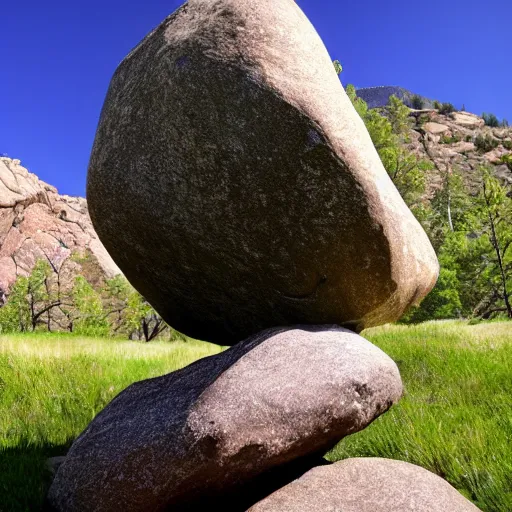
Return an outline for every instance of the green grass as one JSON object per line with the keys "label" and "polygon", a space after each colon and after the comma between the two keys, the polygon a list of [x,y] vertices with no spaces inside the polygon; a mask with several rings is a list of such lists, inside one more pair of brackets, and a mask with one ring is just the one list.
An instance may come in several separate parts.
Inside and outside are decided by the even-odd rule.
{"label": "green grass", "polygon": [[390,326],[366,331],[362,334],[381,348],[396,361],[400,369],[406,393],[400,403],[362,432],[346,438],[328,455],[330,461],[356,456],[375,456],[403,460],[419,465],[443,477],[485,512],[501,512],[512,511],[512,322],[490,323],[470,326],[461,322],[430,322],[416,326]]}
{"label": "green grass", "polygon": [[[512,352],[512,323],[489,323],[471,326],[461,322],[435,322],[412,327],[390,326],[366,331],[363,335],[387,352],[399,364],[406,392],[401,402],[364,431],[344,439],[328,456],[330,461],[355,456],[378,456],[404,460],[420,465],[444,477],[485,512],[504,512],[512,510]],[[101,409],[120,391],[134,381],[163,374],[182,367],[197,359],[220,351],[219,347],[195,341],[170,343],[160,342],[150,344],[59,335],[0,336],[0,512],[37,511],[48,486],[49,475],[45,467],[46,457],[64,454],[72,441]]]}
{"label": "green grass", "polygon": [[217,346],[196,341],[167,343],[163,342],[141,343],[117,340],[73,337],[68,335],[0,335],[0,512],[34,511],[39,510],[51,476],[44,464],[48,457],[65,454],[71,443],[93,418],[116,395],[134,381],[157,376],[176,370],[200,358],[221,351]]}

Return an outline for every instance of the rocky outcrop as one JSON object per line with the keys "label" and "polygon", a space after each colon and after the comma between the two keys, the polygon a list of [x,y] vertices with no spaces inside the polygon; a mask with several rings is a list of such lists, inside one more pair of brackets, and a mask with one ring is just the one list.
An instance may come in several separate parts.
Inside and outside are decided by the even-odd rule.
{"label": "rocky outcrop", "polygon": [[456,112],[448,114],[442,114],[435,110],[411,110],[410,114],[413,119],[413,125],[410,133],[408,146],[419,158],[429,160],[433,163],[434,170],[427,175],[427,196],[429,197],[441,186],[443,178],[447,173],[457,169],[469,185],[475,182],[478,178],[477,170],[479,166],[491,164],[497,176],[507,183],[512,186],[512,170],[503,162],[502,157],[512,153],[512,128],[493,128],[486,126],[483,119],[477,115],[466,112]]}
{"label": "rocky outcrop", "polygon": [[58,510],[77,512],[122,510],[126,512],[172,510],[205,510],[191,505],[199,496],[208,503],[208,509],[224,510],[234,489],[269,471],[307,456],[324,453],[345,436],[363,429],[401,397],[402,387],[398,370],[394,362],[375,346],[352,332],[336,327],[324,326],[269,330],[245,341],[225,352],[202,360],[182,370],[165,376],[134,384],[119,395],[102,411],[77,440],[58,472],[49,494],[49,502]]}
{"label": "rocky outcrop", "polygon": [[208,1],[196,0],[180,8],[138,45],[119,66],[109,87],[90,161],[87,192],[91,216],[98,235],[128,279],[170,325],[189,336],[214,342],[233,344],[250,335],[276,325],[337,323],[355,330],[397,320],[409,306],[421,300],[437,282],[438,262],[426,234],[408,209],[382,165],[364,125],[345,94],[321,39],[295,2],[287,0]]}
{"label": "rocky outcrop", "polygon": [[[84,198],[59,195],[56,189],[40,180],[21,165],[19,160],[2,157],[0,161],[0,302],[3,302],[17,276],[29,275],[38,259],[43,259],[49,262],[55,273],[61,273],[68,281],[70,287],[75,275],[86,275],[90,281],[97,282],[105,277],[112,277],[120,272],[97,237],[89,217],[86,200]],[[88,255],[88,266],[80,265],[80,258],[84,259]]]}
{"label": "rocky outcrop", "polygon": [[420,467],[401,461],[373,458],[347,459],[331,465],[313,469],[252,507],[247,512],[324,512],[328,511],[359,512],[479,512],[477,508],[440,477]]}

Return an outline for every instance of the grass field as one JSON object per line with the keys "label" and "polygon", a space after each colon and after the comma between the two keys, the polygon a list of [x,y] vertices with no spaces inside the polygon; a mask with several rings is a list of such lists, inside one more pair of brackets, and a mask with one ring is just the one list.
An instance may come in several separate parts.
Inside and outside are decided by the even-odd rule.
{"label": "grass field", "polygon": [[[445,478],[485,512],[509,512],[512,507],[512,323],[490,323],[470,326],[462,322],[435,322],[412,327],[387,326],[362,333],[390,355],[399,364],[406,391],[405,396],[399,404],[364,431],[344,439],[328,456],[331,461],[354,456],[381,456],[409,461],[431,470]],[[53,335],[0,336],[0,512],[37,511],[48,486],[49,476],[44,461],[51,456],[64,454],[72,441],[98,412],[120,391],[132,382],[178,369],[201,357],[219,352],[220,347],[196,341],[146,344],[123,341]]]}

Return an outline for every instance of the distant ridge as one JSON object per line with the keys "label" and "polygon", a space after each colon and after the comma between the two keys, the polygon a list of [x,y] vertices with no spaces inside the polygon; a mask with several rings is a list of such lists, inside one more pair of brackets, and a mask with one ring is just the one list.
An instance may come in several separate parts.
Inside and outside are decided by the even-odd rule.
{"label": "distant ridge", "polygon": [[[395,86],[377,86],[375,87],[370,87],[357,89],[356,92],[357,96],[364,100],[368,104],[369,108],[377,108],[387,106],[390,96],[395,95],[405,103],[408,107],[412,108],[412,99],[415,95],[415,94],[401,87]],[[434,108],[433,101],[422,96],[418,95],[423,101],[423,108],[429,109]]]}

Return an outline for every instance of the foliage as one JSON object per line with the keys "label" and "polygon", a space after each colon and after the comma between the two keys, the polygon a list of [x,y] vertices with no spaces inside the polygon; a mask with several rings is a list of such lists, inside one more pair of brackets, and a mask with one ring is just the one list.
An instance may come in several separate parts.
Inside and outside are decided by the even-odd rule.
{"label": "foliage", "polygon": [[73,291],[73,300],[75,309],[73,313],[74,319],[72,325],[72,331],[78,334],[93,336],[107,336],[109,333],[109,324],[104,310],[102,301],[100,296],[83,276],[76,276]]}
{"label": "foliage", "polygon": [[333,63],[335,70],[337,75],[340,75],[342,73],[343,69],[341,64],[339,60],[334,60]]}
{"label": "foliage", "polygon": [[455,133],[456,134],[454,134],[450,136],[442,134],[440,141],[441,144],[453,144],[457,143],[461,141],[461,139],[459,135]]}
{"label": "foliage", "polygon": [[355,89],[352,85],[348,85],[346,91],[356,110],[364,122],[376,149],[386,170],[407,204],[413,209],[421,208],[419,201],[425,189],[426,175],[432,167],[430,162],[419,159],[403,145],[408,139],[409,131],[412,125],[412,120],[409,115],[410,111],[408,107],[404,105],[402,101],[395,96],[390,97],[389,103],[384,115],[378,109],[369,109],[367,105],[362,99],[357,97]]}
{"label": "foliage", "polygon": [[475,145],[478,150],[483,153],[489,152],[494,149],[499,145],[499,141],[494,138],[491,134],[479,134],[475,139]]}
{"label": "foliage", "polygon": [[441,109],[441,104],[438,100],[434,100],[433,105],[434,109],[439,110]]}
{"label": "foliage", "polygon": [[[48,331],[68,331],[83,335],[104,336],[123,336],[133,339],[154,340],[169,328],[164,321],[128,282],[122,275],[109,280],[94,280],[98,283],[105,283],[98,289],[83,276],[76,277],[71,290],[67,292],[62,287],[58,269],[50,267],[46,260],[39,260],[28,277],[19,277],[12,288],[5,305],[0,308],[0,332],[24,332],[44,329]],[[172,339],[179,339],[182,335],[169,329]],[[74,261],[83,256],[74,256]]]}
{"label": "foliage", "polygon": [[493,127],[499,127],[500,123],[498,119],[494,114],[490,113],[485,113],[485,111],[482,115],[482,117],[484,121],[486,126]]}
{"label": "foliage", "polygon": [[439,107],[439,113],[444,115],[452,113],[456,111],[456,109],[453,104],[449,103],[442,103]]}
{"label": "foliage", "polygon": [[502,143],[503,147],[508,150],[512,150],[512,140],[504,140]]}
{"label": "foliage", "polygon": [[512,172],[512,154],[506,154],[501,157],[500,161],[508,166],[508,167]]}
{"label": "foliage", "polygon": [[436,320],[459,317],[462,310],[462,306],[458,291],[459,283],[456,271],[441,266],[438,282],[432,291],[423,301],[420,307],[412,308],[401,320],[402,323],[418,323],[430,320]]}
{"label": "foliage", "polygon": [[424,108],[424,105],[425,103],[422,97],[418,95],[413,95],[411,99],[411,104],[413,109],[420,110]]}

